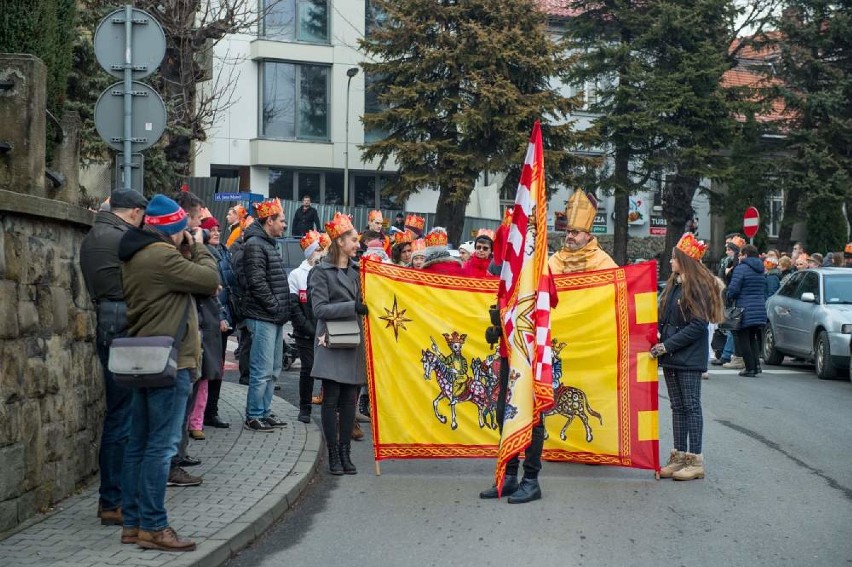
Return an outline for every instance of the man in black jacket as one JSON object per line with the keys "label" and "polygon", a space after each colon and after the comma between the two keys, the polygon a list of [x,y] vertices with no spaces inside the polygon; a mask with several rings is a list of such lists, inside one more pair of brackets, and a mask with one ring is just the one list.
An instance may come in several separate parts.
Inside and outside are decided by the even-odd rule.
{"label": "man in black jacket", "polygon": [[268,432],[277,427],[286,425],[270,411],[275,384],[282,369],[284,332],[283,327],[289,317],[289,287],[283,259],[276,245],[276,238],[282,236],[286,227],[284,213],[278,200],[269,200],[255,205],[257,220],[246,229],[242,261],[242,270],[245,283],[243,310],[246,325],[252,337],[245,428],[253,431]]}
{"label": "man in black jacket", "polygon": [[109,209],[98,212],[93,227],[82,241],[80,252],[80,267],[90,298],[96,306],[97,316],[97,353],[102,366],[105,386],[106,407],[99,453],[100,483],[100,495],[98,514],[103,525],[122,525],[121,504],[121,473],[125,446],[128,440],[130,427],[129,414],[132,391],[116,383],[108,369],[109,346],[113,338],[125,336],[128,328],[127,311],[123,293],[118,249],[122,237],[131,227],[139,227],[142,223],[148,201],[141,193],[131,190],[116,190],[110,196]]}
{"label": "man in black jacket", "polygon": [[310,196],[306,195],[302,197],[302,206],[295,211],[292,221],[292,236],[302,238],[308,231],[313,230],[322,231],[323,229],[317,210],[311,206],[311,200]]}

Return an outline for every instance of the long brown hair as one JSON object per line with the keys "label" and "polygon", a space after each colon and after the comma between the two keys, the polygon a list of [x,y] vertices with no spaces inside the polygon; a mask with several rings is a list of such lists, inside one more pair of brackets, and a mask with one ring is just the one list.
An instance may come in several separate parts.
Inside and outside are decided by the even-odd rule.
{"label": "long brown hair", "polygon": [[679,273],[673,272],[668,280],[661,301],[660,311],[664,312],[670,295],[673,291],[678,278],[682,287],[682,297],[680,303],[680,308],[686,316],[697,318],[713,323],[721,322],[724,318],[724,305],[721,294],[714,276],[702,263],[693,259],[677,248],[673,248],[673,254],[679,265]]}
{"label": "long brown hair", "polygon": [[327,256],[329,262],[336,265],[340,257],[343,253],[342,249],[338,243],[338,239],[351,235],[354,231],[354,229],[340,235],[336,238],[332,240],[329,246],[329,250]]}

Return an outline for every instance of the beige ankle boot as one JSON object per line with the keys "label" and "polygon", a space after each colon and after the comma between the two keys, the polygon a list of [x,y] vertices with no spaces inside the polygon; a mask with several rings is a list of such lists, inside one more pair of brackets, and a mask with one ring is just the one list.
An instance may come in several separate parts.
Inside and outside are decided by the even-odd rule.
{"label": "beige ankle boot", "polygon": [[685,452],[679,451],[673,449],[667,463],[660,471],[660,478],[671,478],[674,473],[682,469],[685,465]]}
{"label": "beige ankle boot", "polygon": [[682,481],[698,479],[703,479],[705,475],[704,469],[703,456],[700,454],[685,453],[686,462],[684,467],[672,474],[673,479]]}

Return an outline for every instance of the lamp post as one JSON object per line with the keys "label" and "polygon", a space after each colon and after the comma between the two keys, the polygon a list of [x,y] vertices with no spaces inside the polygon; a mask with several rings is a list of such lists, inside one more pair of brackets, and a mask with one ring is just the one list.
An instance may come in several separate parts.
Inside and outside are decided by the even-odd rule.
{"label": "lamp post", "polygon": [[359,68],[355,67],[350,67],[346,73],[348,78],[347,82],[346,97],[345,126],[344,168],[344,187],[343,206],[347,208],[349,200],[349,162],[348,158],[349,152],[349,119],[350,97],[350,92],[351,80],[359,73]]}

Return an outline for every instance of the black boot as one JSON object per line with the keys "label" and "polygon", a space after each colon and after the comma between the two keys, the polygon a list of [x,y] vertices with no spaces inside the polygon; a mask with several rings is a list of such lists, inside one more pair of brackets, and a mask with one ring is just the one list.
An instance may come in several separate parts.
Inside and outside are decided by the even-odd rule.
{"label": "black boot", "polygon": [[371,417],[370,411],[369,396],[366,394],[361,394],[359,400],[359,406],[358,411],[362,414],[367,417]]}
{"label": "black boot", "polygon": [[339,458],[342,465],[342,469],[345,474],[350,475],[357,474],[357,470],[350,457],[351,446],[349,441],[347,441],[339,444]]}
{"label": "black boot", "polygon": [[333,444],[328,444],[329,470],[330,474],[338,476],[343,474],[344,470],[341,463],[340,454],[338,446]]}
{"label": "black boot", "polygon": [[516,492],[507,499],[510,504],[525,503],[540,499],[542,495],[538,480],[524,477],[521,482]]}
{"label": "black boot", "polygon": [[[519,484],[516,475],[505,475],[503,485],[502,496],[509,496],[515,493],[518,489]],[[498,498],[497,488],[495,484],[492,487],[486,490],[482,491],[479,495],[481,499],[494,499]]]}
{"label": "black boot", "polygon": [[310,423],[311,411],[311,406],[309,405],[307,406],[301,406],[297,419],[303,423]]}

